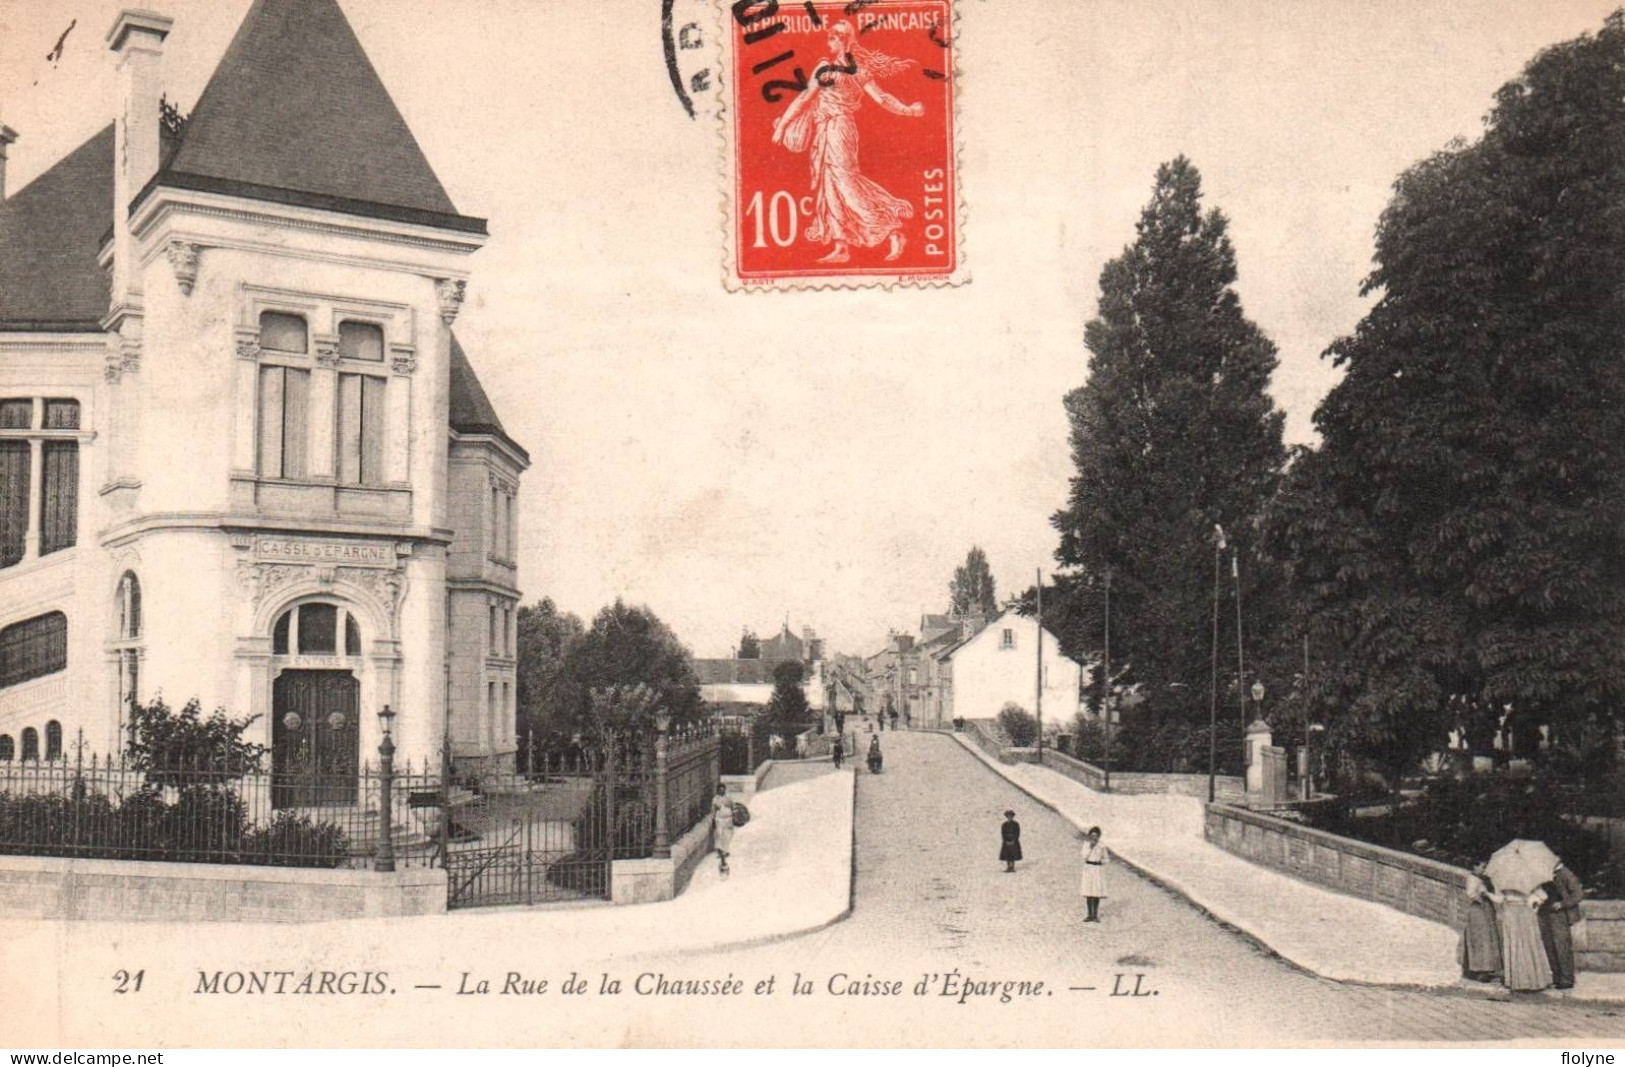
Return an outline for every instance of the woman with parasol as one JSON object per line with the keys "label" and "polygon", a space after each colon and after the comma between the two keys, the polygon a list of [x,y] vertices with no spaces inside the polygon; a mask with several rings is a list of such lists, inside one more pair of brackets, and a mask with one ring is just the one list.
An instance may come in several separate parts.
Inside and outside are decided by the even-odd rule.
{"label": "woman with parasol", "polygon": [[1537,910],[1547,897],[1541,886],[1551,880],[1560,859],[1541,841],[1516,838],[1493,853],[1485,867],[1484,876],[1495,886],[1499,897],[1498,914],[1503,960],[1503,980],[1508,989],[1521,992],[1532,992],[1546,989],[1552,984],[1553,976],[1542,940]]}

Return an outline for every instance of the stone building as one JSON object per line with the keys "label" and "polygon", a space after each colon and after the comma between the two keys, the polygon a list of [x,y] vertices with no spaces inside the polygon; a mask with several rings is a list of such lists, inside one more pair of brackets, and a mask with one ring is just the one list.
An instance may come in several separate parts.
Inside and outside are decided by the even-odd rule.
{"label": "stone building", "polygon": [[[344,771],[376,751],[381,706],[392,705],[402,757],[434,758],[448,733],[460,760],[502,766],[514,753],[517,490],[529,456],[507,434],[452,331],[487,224],[454,208],[335,0],[256,0],[188,117],[167,106],[158,63],[173,22],[148,11],[122,13],[106,36],[119,90],[106,104],[110,124],[12,196],[0,185],[0,727],[0,758],[57,757],[81,729],[90,751],[121,749],[130,701],[156,695],[250,716],[278,771]],[[11,147],[18,134],[0,126],[0,154]]]}

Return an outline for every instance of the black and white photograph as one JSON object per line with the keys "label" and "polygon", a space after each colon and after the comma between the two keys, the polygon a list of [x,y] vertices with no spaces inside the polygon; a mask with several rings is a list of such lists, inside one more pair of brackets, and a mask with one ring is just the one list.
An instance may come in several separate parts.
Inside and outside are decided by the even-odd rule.
{"label": "black and white photograph", "polygon": [[1599,0],[0,0],[0,1045],[17,1053],[122,1050],[144,1065],[171,1051],[499,1049],[1097,1049],[1117,1064],[1143,1049],[1515,1049],[1585,1067],[1625,1041],[1625,7]]}

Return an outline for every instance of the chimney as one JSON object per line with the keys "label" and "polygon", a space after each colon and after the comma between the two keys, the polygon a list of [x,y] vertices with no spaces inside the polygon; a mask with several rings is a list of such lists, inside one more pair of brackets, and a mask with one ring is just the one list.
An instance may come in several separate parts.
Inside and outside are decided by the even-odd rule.
{"label": "chimney", "polygon": [[0,202],[3,202],[6,196],[6,165],[9,146],[17,140],[18,136],[17,132],[0,122]]}
{"label": "chimney", "polygon": [[114,225],[115,229],[113,305],[138,302],[132,299],[133,267],[128,228],[128,210],[131,202],[158,171],[160,152],[160,96],[159,67],[164,43],[174,20],[151,11],[125,10],[120,14],[106,36],[109,49],[117,56],[118,100],[119,111],[116,124]]}

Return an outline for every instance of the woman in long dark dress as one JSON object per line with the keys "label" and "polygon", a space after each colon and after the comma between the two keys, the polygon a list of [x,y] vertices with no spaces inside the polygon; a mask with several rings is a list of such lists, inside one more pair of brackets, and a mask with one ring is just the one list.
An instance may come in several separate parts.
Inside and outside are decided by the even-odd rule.
{"label": "woman in long dark dress", "polygon": [[1006,863],[1005,873],[1014,873],[1016,862],[1022,859],[1020,840],[1021,829],[1013,810],[1007,810],[1004,814],[1006,820],[1001,826],[1001,849],[999,855],[1000,860]]}

